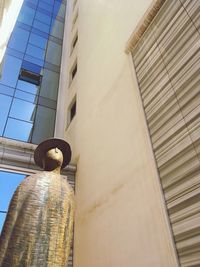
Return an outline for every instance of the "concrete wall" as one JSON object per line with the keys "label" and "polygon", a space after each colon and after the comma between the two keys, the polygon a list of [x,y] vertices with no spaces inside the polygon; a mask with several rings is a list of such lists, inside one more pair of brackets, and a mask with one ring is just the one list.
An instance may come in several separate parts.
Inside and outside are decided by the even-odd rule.
{"label": "concrete wall", "polygon": [[[144,13],[151,3],[151,0],[122,1],[106,0],[79,0],[77,4],[79,12],[77,25],[78,31],[78,46],[76,50],[78,61],[78,72],[74,82],[67,90],[68,84],[67,77],[64,86],[67,92],[66,106],[62,108],[66,114],[71,101],[76,93],[77,103],[77,112],[75,117],[67,128],[65,134],[66,139],[71,143],[73,151],[73,163],[77,163],[76,190],[76,203],[77,201],[75,228],[74,259],[74,267],[163,267],[178,266],[176,259],[176,252],[174,248],[159,179],[157,174],[148,132],[132,63],[130,56],[124,53],[126,42]],[[69,70],[75,56],[72,55],[63,67],[65,71]],[[69,56],[70,43],[63,54],[64,58]],[[73,31],[68,31],[68,43],[72,39]],[[68,22],[73,18],[69,11]]]}
{"label": "concrete wall", "polygon": [[20,10],[23,3],[23,0],[1,0],[0,3],[0,74],[1,76],[2,62],[3,58],[6,48],[7,44],[13,29]]}

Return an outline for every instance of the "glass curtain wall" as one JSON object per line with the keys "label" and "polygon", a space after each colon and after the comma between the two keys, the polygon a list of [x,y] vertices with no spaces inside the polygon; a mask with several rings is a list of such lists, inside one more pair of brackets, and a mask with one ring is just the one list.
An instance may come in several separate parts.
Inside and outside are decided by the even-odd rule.
{"label": "glass curtain wall", "polygon": [[0,118],[0,136],[27,142],[35,143],[39,143],[46,138],[53,136],[54,132],[58,91],[62,44],[66,4],[66,1],[58,0],[24,0],[19,16],[12,34],[10,38],[3,62],[3,66],[0,81],[0,105],[1,109]]}

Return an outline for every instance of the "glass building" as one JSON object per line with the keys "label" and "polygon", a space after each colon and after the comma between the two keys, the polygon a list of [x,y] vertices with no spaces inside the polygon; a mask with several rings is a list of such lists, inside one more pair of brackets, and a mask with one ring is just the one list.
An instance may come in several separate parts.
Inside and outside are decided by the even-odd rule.
{"label": "glass building", "polygon": [[[46,139],[54,136],[58,92],[64,27],[66,4],[66,0],[24,0],[14,28],[9,40],[0,70],[0,105],[1,109],[0,116],[0,233],[6,216],[11,197],[19,184],[26,176],[36,172],[37,167],[33,162],[33,152],[37,144]],[[67,175],[69,183],[74,187],[74,176],[75,168],[70,165],[62,171],[63,176]],[[69,259],[68,266],[72,266],[72,254]]]}
{"label": "glass building", "polygon": [[12,139],[38,144],[43,140],[54,135],[54,129],[56,113],[61,58],[66,2],[65,0],[24,0],[23,4],[14,29],[9,41],[8,46],[3,61],[2,71],[0,81],[0,104],[1,108],[0,121],[0,136]]}

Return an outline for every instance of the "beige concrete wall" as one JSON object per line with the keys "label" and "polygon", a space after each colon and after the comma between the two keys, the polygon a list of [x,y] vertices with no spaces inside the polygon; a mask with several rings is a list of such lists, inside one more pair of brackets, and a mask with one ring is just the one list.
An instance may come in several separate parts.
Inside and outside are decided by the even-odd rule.
{"label": "beige concrete wall", "polygon": [[[78,45],[77,49],[78,69],[75,85],[67,89],[68,85],[66,80],[65,87],[68,93],[64,110],[67,113],[67,107],[76,93],[77,97],[77,114],[66,130],[65,137],[71,143],[73,150],[73,163],[77,163],[76,192],[77,207],[76,211],[74,255],[74,267],[164,267],[177,266],[176,254],[172,240],[159,179],[156,170],[151,146],[132,64],[130,57],[124,53],[125,45],[135,27],[150,4],[151,0],[124,1],[104,0],[78,0],[79,13],[78,18]],[[65,70],[69,69],[70,59],[66,63]],[[63,55],[69,56],[67,49]],[[69,32],[68,43],[72,37]]]}
{"label": "beige concrete wall", "polygon": [[0,74],[1,76],[2,62],[5,52],[7,44],[13,29],[18,16],[20,10],[23,3],[23,0],[1,0],[0,3]]}
{"label": "beige concrete wall", "polygon": [[3,17],[4,10],[5,6],[5,0],[1,0],[0,3],[0,25],[1,25]]}

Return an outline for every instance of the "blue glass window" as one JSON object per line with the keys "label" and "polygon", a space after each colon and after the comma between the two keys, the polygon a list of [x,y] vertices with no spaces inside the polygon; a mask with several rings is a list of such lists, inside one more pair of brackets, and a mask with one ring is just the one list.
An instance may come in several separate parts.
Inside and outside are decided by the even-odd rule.
{"label": "blue glass window", "polygon": [[49,38],[49,34],[39,30],[40,29],[32,28],[32,33],[34,33],[38,35],[47,39]]}
{"label": "blue glass window", "polygon": [[28,61],[23,61],[22,66],[22,68],[30,71],[36,73],[40,74],[42,70],[42,67],[38,65],[32,63]]}
{"label": "blue glass window", "polygon": [[52,22],[50,34],[51,35],[57,38],[61,39],[63,38],[64,24],[64,23],[57,20],[57,19],[53,19],[55,20],[52,20]]}
{"label": "blue glass window", "polygon": [[56,101],[57,99],[58,88],[59,80],[59,74],[53,71],[52,71],[45,69],[44,68],[44,72],[41,86],[40,91],[40,96],[47,98],[49,98]]}
{"label": "blue glass window", "polygon": [[24,0],[25,3],[29,3],[35,6],[37,6],[38,0]]}
{"label": "blue glass window", "polygon": [[[45,139],[43,138],[48,138],[53,136],[54,132],[55,115],[56,113],[54,109],[52,109],[38,105],[35,121],[35,126],[33,130],[32,142],[35,143],[39,143]],[[45,125],[45,127],[41,127],[41,125]]]}
{"label": "blue glass window", "polygon": [[1,109],[0,124],[0,134],[2,137],[4,129],[5,125],[8,115],[12,99],[12,97],[7,96],[0,94],[0,105]]}
{"label": "blue glass window", "polygon": [[28,25],[21,22],[17,21],[15,25],[17,25],[15,26],[23,29],[29,31],[31,30],[31,26]]}
{"label": "blue glass window", "polygon": [[34,20],[33,27],[35,27],[35,28],[40,30],[41,31],[46,32],[44,33],[49,33],[50,27],[50,26],[41,22],[37,20]]}
{"label": "blue glass window", "polygon": [[27,31],[16,27],[13,32],[10,39],[8,47],[12,48],[21,52],[24,52],[26,48],[27,42],[28,42],[29,32]]}
{"label": "blue glass window", "polygon": [[12,56],[16,57],[20,59],[23,59],[24,55],[24,53],[22,52],[20,52],[14,49],[7,47],[6,52],[6,54]]}
{"label": "blue glass window", "polygon": [[35,104],[22,100],[14,98],[11,108],[9,116],[13,118],[15,118],[28,121],[33,121],[34,117],[35,108]]}
{"label": "blue glass window", "polygon": [[41,12],[37,11],[36,14],[35,18],[37,19],[37,20],[49,25],[51,24],[51,17]]}
{"label": "blue glass window", "polygon": [[33,65],[36,64],[34,65],[38,65],[42,67],[44,64],[44,60],[39,59],[26,54],[24,58],[25,60],[26,61],[34,63]]}
{"label": "blue glass window", "polygon": [[37,94],[38,92],[38,87],[35,85],[28,82],[23,81],[19,80],[17,84],[17,88],[23,91],[33,94]]}
{"label": "blue glass window", "polygon": [[65,5],[60,3],[61,2],[55,1],[53,13],[58,16],[62,18],[66,17],[65,16]]}
{"label": "blue glass window", "polygon": [[44,32],[48,34],[50,30],[50,26],[41,22],[37,20],[34,20],[33,27],[40,30],[40,31]]}
{"label": "blue glass window", "polygon": [[52,64],[60,66],[58,65],[60,65],[61,57],[61,51],[62,53],[61,45],[58,44],[54,42],[50,41],[49,40],[48,44],[46,56],[46,61]]}
{"label": "blue glass window", "polygon": [[36,34],[33,34],[33,32],[30,36],[29,41],[30,43],[43,49],[45,49],[47,44],[47,39],[40,36]]}
{"label": "blue glass window", "polygon": [[39,97],[38,100],[38,105],[39,105],[51,108],[52,109],[56,109],[57,105],[57,102],[48,98],[43,97]]}
{"label": "blue glass window", "polygon": [[48,3],[46,4],[53,5],[54,4],[54,0],[43,0],[43,2]]}
{"label": "blue glass window", "polygon": [[45,50],[44,50],[33,45],[30,45],[30,43],[27,47],[26,54],[28,54],[32,56],[40,59],[44,59],[45,55]]}
{"label": "blue glass window", "polygon": [[16,90],[15,92],[15,96],[16,98],[20,98],[20,99],[34,103],[38,102],[37,101],[37,96],[33,94],[28,93],[20,90]]}
{"label": "blue glass window", "polygon": [[51,70],[58,73],[60,72],[60,66],[54,65],[50,63],[49,64],[46,60],[45,65],[44,67],[49,70]]}
{"label": "blue glass window", "polygon": [[10,118],[9,118],[7,123],[5,131],[4,136],[9,138],[18,140],[23,141],[30,141],[30,136],[32,128],[32,123],[25,122],[23,121],[17,120]]}
{"label": "blue glass window", "polygon": [[21,66],[22,60],[16,58],[12,56],[6,55],[4,59],[3,66],[2,76],[0,79],[0,83],[2,83],[12,87],[15,87],[19,74]]}
{"label": "blue glass window", "polygon": [[[7,211],[8,209],[9,203],[17,187],[20,183],[25,177],[25,175],[23,174],[12,173],[1,171],[0,172],[0,198],[1,196],[0,203],[0,210],[3,211]],[[0,233],[2,228],[2,227],[5,220],[6,214],[7,213],[0,213]]]}
{"label": "blue glass window", "polygon": [[40,1],[38,6],[41,8],[50,12],[52,12],[53,6],[46,3],[42,1]]}
{"label": "blue glass window", "polygon": [[10,87],[0,84],[0,94],[5,94],[6,95],[13,96],[14,94],[14,89]]}
{"label": "blue glass window", "polygon": [[19,21],[25,24],[32,25],[35,13],[35,10],[27,6],[23,5],[20,12],[18,17],[18,21]]}

